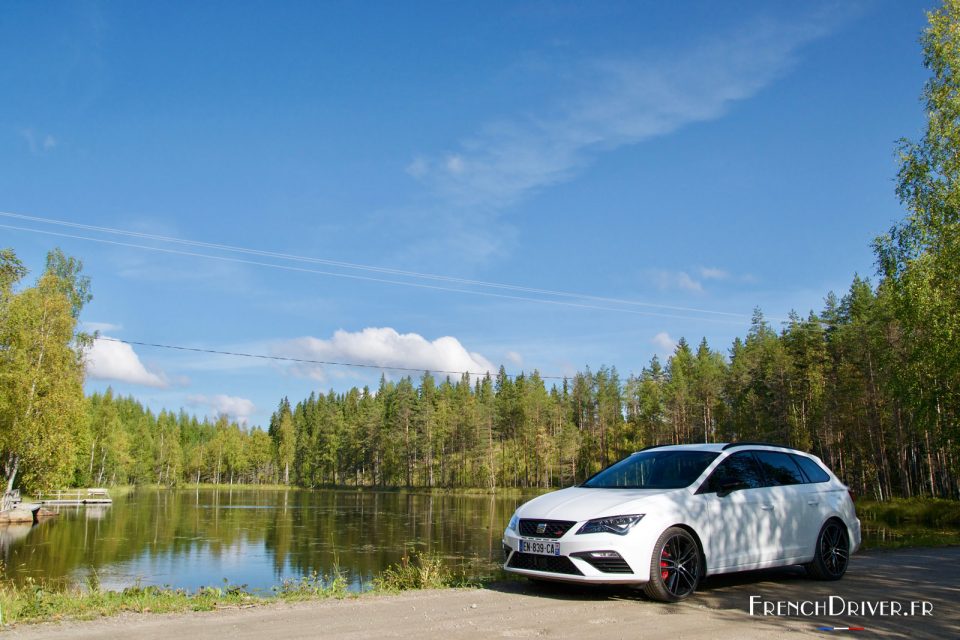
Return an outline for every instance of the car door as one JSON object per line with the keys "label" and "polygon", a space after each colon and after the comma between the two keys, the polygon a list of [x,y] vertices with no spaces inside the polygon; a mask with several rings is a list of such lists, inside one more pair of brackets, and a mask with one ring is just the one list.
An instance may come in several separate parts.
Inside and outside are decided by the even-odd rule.
{"label": "car door", "polygon": [[830,494],[828,490],[830,477],[812,458],[799,454],[790,454],[791,458],[803,472],[805,485],[803,485],[804,523],[800,530],[800,558],[812,558],[822,523],[828,518],[831,513]]}
{"label": "car door", "polygon": [[702,523],[704,549],[711,572],[756,564],[769,554],[769,542],[770,524],[769,507],[764,495],[764,477],[751,451],[736,452],[723,460],[705,481],[697,492],[703,501],[704,516]]}
{"label": "car door", "polygon": [[820,523],[817,517],[818,510],[816,494],[810,495],[810,486],[804,483],[804,477],[800,469],[791,457],[783,452],[759,450],[754,453],[764,475],[766,488],[764,490],[767,502],[771,507],[768,511],[770,519],[770,554],[763,560],[768,561],[794,559],[804,555],[805,542],[810,538],[810,528],[818,529]]}

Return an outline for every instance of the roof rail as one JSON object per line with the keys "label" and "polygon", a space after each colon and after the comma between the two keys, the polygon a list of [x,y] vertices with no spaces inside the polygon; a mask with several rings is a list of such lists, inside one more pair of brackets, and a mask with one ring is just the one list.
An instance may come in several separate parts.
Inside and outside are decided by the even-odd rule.
{"label": "roof rail", "polygon": [[747,441],[743,442],[731,442],[726,444],[721,450],[725,450],[736,447],[747,446],[766,446],[784,448],[794,450],[796,449],[787,445],[765,442],[751,441]]}
{"label": "roof rail", "polygon": [[669,444],[660,444],[647,446],[643,448],[636,451],[635,453],[637,453],[648,450],[657,448],[671,446],[675,446],[671,443],[667,443]]}

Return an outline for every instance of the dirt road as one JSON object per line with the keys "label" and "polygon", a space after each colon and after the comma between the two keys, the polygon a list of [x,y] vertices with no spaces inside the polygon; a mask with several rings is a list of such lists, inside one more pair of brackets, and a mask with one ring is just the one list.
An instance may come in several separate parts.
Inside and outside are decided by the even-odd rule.
{"label": "dirt road", "polygon": [[[449,639],[546,637],[611,640],[617,638],[749,639],[823,637],[960,638],[960,548],[865,553],[855,556],[847,576],[838,583],[810,582],[799,569],[774,570],[707,579],[695,597],[677,606],[648,602],[636,590],[535,585],[524,582],[502,582],[485,589],[412,592],[405,594],[179,615],[132,615],[92,622],[20,626],[3,634],[10,638],[104,639],[131,640],[228,638],[232,640],[331,638],[436,638]],[[857,615],[762,616],[764,609],[789,613],[789,601],[816,613],[817,602],[824,610],[855,607]],[[864,626],[865,632],[820,631],[819,626]],[[914,616],[889,615],[897,610]],[[876,611],[859,614],[872,605]],[[749,615],[753,597],[754,615]]]}

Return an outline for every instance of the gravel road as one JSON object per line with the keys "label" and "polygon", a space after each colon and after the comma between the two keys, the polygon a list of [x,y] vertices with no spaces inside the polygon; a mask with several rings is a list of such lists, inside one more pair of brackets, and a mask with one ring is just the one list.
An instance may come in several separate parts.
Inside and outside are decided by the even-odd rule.
{"label": "gravel road", "polygon": [[[841,582],[825,583],[808,580],[800,568],[761,571],[707,579],[693,599],[675,606],[648,602],[636,590],[620,588],[588,588],[560,585],[538,585],[525,582],[501,582],[484,589],[411,592],[395,596],[380,596],[175,615],[130,615],[89,622],[16,626],[3,634],[8,638],[33,638],[131,640],[228,638],[234,640],[341,638],[430,638],[457,639],[545,637],[612,640],[616,638],[751,639],[819,637],[960,638],[960,547],[863,553],[853,557],[848,574]],[[855,615],[763,616],[764,608],[790,613],[790,603],[811,607],[857,609]],[[820,631],[823,626],[864,627],[865,632]],[[898,610],[916,615],[885,615]],[[880,608],[862,615],[861,611],[871,606]],[[752,597],[755,615],[749,615]]]}

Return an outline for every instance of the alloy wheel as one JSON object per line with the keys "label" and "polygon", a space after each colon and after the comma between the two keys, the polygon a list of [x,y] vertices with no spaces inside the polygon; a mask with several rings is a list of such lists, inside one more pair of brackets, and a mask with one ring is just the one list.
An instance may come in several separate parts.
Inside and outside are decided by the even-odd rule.
{"label": "alloy wheel", "polygon": [[665,588],[671,596],[678,599],[686,597],[693,592],[699,579],[700,569],[700,561],[698,547],[688,534],[682,534],[678,533],[670,537],[663,545],[660,556],[660,576]]}
{"label": "alloy wheel", "polygon": [[820,542],[818,550],[823,567],[830,576],[841,576],[845,573],[849,557],[849,543],[845,532],[836,522],[830,522],[825,527],[820,537]]}

